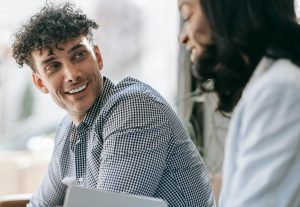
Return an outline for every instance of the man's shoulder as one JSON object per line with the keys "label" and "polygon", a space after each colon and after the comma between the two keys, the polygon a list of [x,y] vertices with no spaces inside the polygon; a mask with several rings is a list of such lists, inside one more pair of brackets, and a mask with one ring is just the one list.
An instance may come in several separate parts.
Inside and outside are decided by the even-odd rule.
{"label": "man's shoulder", "polygon": [[56,139],[60,139],[58,138],[63,137],[67,134],[70,133],[73,123],[71,119],[67,114],[62,120],[58,126],[56,132]]}
{"label": "man's shoulder", "polygon": [[111,96],[111,100],[116,100],[120,101],[121,100],[138,99],[143,97],[155,102],[166,104],[167,104],[164,98],[154,89],[149,85],[145,83],[134,78],[128,77],[121,81],[117,84],[115,86],[113,95]]}
{"label": "man's shoulder", "polygon": [[143,92],[149,90],[157,92],[152,88],[152,87],[145,83],[137,79],[131,77],[127,77],[116,84],[115,89],[116,92],[121,92],[134,93]]}
{"label": "man's shoulder", "polygon": [[61,121],[59,125],[59,128],[64,127],[68,127],[73,124],[72,120],[69,115],[65,115]]}

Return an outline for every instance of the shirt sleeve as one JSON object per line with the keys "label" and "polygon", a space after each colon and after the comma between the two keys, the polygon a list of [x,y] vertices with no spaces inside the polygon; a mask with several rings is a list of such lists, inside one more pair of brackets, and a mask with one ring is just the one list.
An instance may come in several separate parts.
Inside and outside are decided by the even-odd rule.
{"label": "shirt sleeve", "polygon": [[104,128],[104,138],[103,150],[101,154],[101,162],[99,172],[99,178],[97,188],[103,190],[114,192],[123,192],[148,196],[152,196],[157,188],[166,166],[168,143],[170,139],[170,129],[168,121],[164,114],[163,108],[165,106],[153,100],[147,96],[142,94],[131,98],[122,100],[116,103],[109,115]]}
{"label": "shirt sleeve", "polygon": [[267,87],[253,93],[247,98],[240,131],[240,135],[235,163],[236,168],[231,181],[229,181],[231,186],[229,189],[226,206],[236,207],[239,206],[249,207],[272,206],[284,207],[285,206],[299,206],[299,193],[300,179],[298,175],[300,167],[300,95],[299,86],[291,85],[278,84]]}
{"label": "shirt sleeve", "polygon": [[33,195],[31,199],[29,204],[27,204],[27,207],[35,207],[58,206],[62,206],[63,204],[65,194],[66,190],[66,184],[65,186],[62,182],[61,167],[60,161],[62,158],[64,150],[63,149],[64,143],[59,142],[65,140],[61,139],[60,141],[56,141],[51,160],[48,166],[48,170],[43,180],[41,185],[37,191]]}

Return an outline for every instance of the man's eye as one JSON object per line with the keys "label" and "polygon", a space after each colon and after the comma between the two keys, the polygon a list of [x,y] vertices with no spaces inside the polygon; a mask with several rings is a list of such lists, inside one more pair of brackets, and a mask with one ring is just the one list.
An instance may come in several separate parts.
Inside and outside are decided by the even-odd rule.
{"label": "man's eye", "polygon": [[75,53],[74,59],[80,59],[86,56],[87,52],[80,52],[76,54]]}
{"label": "man's eye", "polygon": [[59,69],[60,65],[59,63],[53,63],[49,65],[44,69],[47,71],[53,71]]}

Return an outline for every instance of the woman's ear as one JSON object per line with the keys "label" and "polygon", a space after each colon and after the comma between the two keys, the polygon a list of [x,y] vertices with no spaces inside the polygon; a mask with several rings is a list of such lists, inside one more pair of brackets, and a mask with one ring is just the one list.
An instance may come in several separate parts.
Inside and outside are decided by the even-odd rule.
{"label": "woman's ear", "polygon": [[36,87],[41,91],[46,94],[50,92],[48,90],[47,88],[44,84],[43,81],[38,73],[34,72],[32,74],[32,80]]}
{"label": "woman's ear", "polygon": [[103,66],[103,61],[101,53],[98,46],[96,46],[98,45],[94,46],[94,51],[98,65],[99,65],[99,69],[102,70]]}

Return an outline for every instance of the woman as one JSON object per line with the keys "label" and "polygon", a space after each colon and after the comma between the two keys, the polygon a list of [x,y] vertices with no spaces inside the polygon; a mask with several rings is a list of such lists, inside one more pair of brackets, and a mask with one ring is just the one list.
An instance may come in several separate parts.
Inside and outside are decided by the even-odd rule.
{"label": "woman", "polygon": [[[193,73],[199,82],[199,87],[205,92],[215,92],[219,99],[217,109],[222,112],[232,114],[227,140],[223,170],[223,184],[220,201],[220,206],[230,207],[245,206],[270,206],[287,207],[300,206],[300,176],[298,176],[300,168],[300,27],[297,22],[293,0],[179,0],[179,10],[184,21],[179,40],[191,53],[191,60],[194,64]],[[213,84],[213,88],[207,86]]]}

